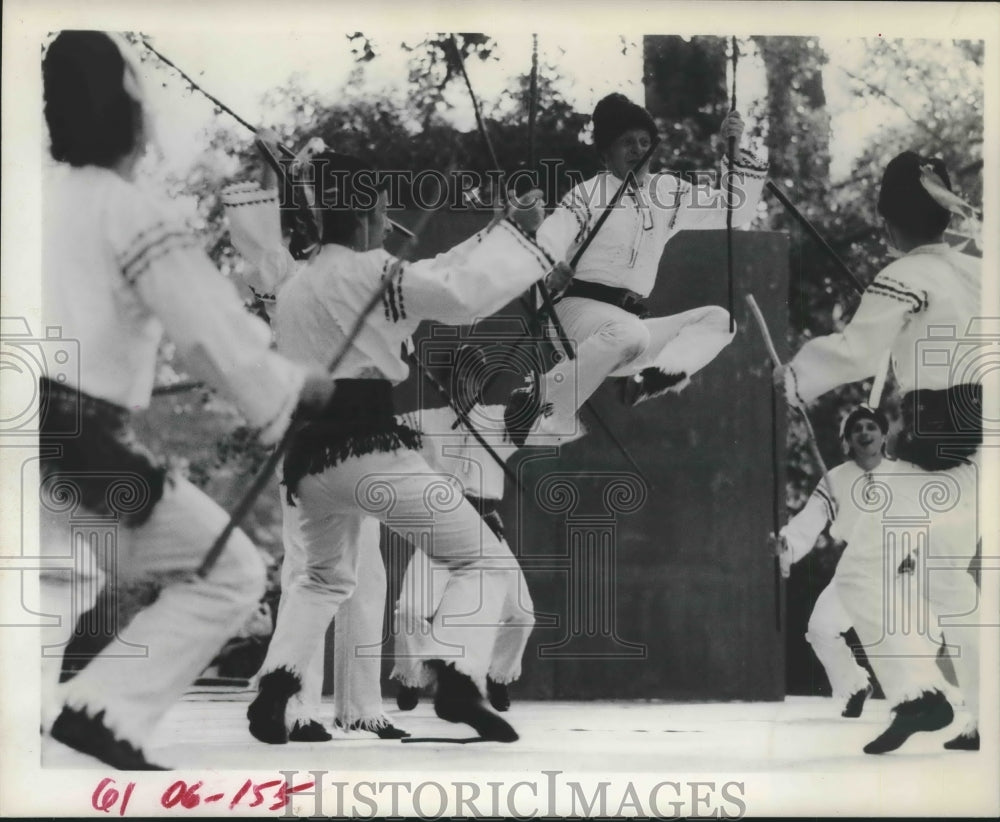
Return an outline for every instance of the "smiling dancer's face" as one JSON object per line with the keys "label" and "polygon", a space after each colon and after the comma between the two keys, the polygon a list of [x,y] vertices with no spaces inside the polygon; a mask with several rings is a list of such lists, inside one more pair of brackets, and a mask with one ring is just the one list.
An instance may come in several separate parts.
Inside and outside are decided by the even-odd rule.
{"label": "smiling dancer's face", "polygon": [[[627,130],[613,141],[605,153],[604,158],[608,170],[620,179],[624,179],[626,175],[644,155],[650,147],[652,140],[648,130],[641,128]],[[648,172],[648,161],[637,174],[640,181]]]}
{"label": "smiling dancer's face", "polygon": [[852,455],[857,459],[874,456],[881,453],[885,437],[878,425],[873,419],[863,418],[856,421],[849,432],[848,439]]}

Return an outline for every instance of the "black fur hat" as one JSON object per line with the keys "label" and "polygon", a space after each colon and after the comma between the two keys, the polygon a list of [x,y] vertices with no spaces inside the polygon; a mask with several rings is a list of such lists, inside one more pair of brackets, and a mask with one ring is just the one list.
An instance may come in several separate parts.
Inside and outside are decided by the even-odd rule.
{"label": "black fur hat", "polygon": [[879,214],[890,223],[897,226],[908,234],[921,239],[933,239],[942,233],[949,223],[950,212],[936,202],[921,183],[921,166],[930,165],[950,192],[952,188],[945,164],[939,159],[922,157],[911,151],[905,151],[889,162],[883,174],[877,207]]}
{"label": "black fur hat", "polygon": [[620,135],[632,129],[645,129],[654,141],[657,136],[657,129],[654,120],[644,108],[632,102],[621,93],[612,93],[603,98],[596,104],[593,114],[593,140],[599,153],[603,154]]}
{"label": "black fur hat", "polygon": [[379,193],[387,188],[388,179],[380,175],[374,166],[356,157],[328,150],[316,154],[310,161],[312,195],[310,199],[321,223],[323,243],[348,244],[355,229],[360,224],[359,215],[375,207]]}
{"label": "black fur hat", "polygon": [[883,435],[887,434],[889,426],[888,420],[884,413],[878,409],[873,409],[866,405],[861,405],[849,414],[845,419],[841,428],[841,438],[846,441],[849,439],[853,427],[860,419],[870,419],[874,421],[881,431]]}

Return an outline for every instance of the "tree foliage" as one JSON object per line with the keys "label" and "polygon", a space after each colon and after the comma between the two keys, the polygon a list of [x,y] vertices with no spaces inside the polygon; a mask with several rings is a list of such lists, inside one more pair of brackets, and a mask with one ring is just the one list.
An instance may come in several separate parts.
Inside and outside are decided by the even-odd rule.
{"label": "tree foliage", "polygon": [[720,37],[698,37],[684,38],[673,35],[656,35],[644,37],[644,80],[647,108],[657,121],[664,142],[653,163],[658,167],[679,174],[717,168],[722,149],[717,136],[720,123],[729,109],[730,101],[726,86],[726,59],[727,39]]}
{"label": "tree foliage", "polygon": [[[740,43],[741,52],[758,52],[764,64],[769,89],[760,137],[767,144],[772,178],[843,257],[864,283],[887,262],[874,209],[875,193],[884,163],[904,147],[946,159],[958,192],[981,208],[982,176],[983,46],[977,42],[870,41],[864,64],[849,77],[859,108],[872,100],[900,112],[900,118],[879,131],[857,159],[848,181],[830,185],[830,119],[823,82],[834,69],[816,38],[758,37]],[[438,34],[402,46],[410,53],[406,90],[373,94],[365,89],[363,66],[377,59],[383,45],[359,31],[346,38],[360,66],[330,103],[293,78],[267,92],[264,103],[277,116],[274,125],[285,142],[295,148],[317,135],[337,150],[372,158],[383,169],[445,170],[452,158],[462,167],[485,172],[494,166],[479,131],[459,132],[447,121],[448,97],[465,90],[459,60],[496,60],[497,43],[484,33]],[[665,138],[656,166],[681,172],[716,167],[721,149],[713,137],[729,105],[726,77],[727,39],[715,37],[654,37],[644,41],[644,69],[651,105]],[[534,151],[528,141],[531,78],[526,65],[497,99],[481,100],[486,125],[504,172],[526,167],[531,156],[563,160],[553,195],[562,196],[570,182],[567,170],[590,175],[599,164],[588,138],[589,112],[576,112],[560,91],[563,81],[557,66],[544,62],[537,77],[537,116]],[[775,201],[768,204],[766,226],[791,233],[792,249],[789,315],[792,351],[808,338],[840,329],[850,317],[859,299],[836,268]],[[210,137],[209,151],[184,180],[170,181],[173,190],[195,198],[208,252],[237,285],[242,262],[228,243],[219,193],[225,183],[255,175],[259,165],[250,136],[221,121]],[[867,398],[867,385],[853,385],[827,395],[811,410],[824,456],[831,464],[841,459],[836,433],[844,407]],[[789,504],[796,509],[818,477],[797,422],[790,421]],[[194,475],[206,478],[244,456],[240,434],[227,434],[191,462]]]}
{"label": "tree foliage", "polygon": [[[833,186],[829,178],[830,124],[820,70],[828,62],[817,41],[803,38],[754,37],[764,59],[768,82],[768,145],[772,179],[783,188],[864,285],[889,262],[875,206],[882,171],[891,158],[905,149],[945,159],[957,192],[981,209],[982,191],[983,89],[983,44],[960,41],[866,41],[863,64],[854,72],[838,67],[825,70],[842,72],[849,77],[859,117],[874,102],[900,115],[877,131],[856,159],[848,179]],[[789,230],[793,241],[789,307],[790,343],[794,352],[808,339],[843,329],[859,303],[859,295],[817,245],[777,205],[768,210],[770,227]],[[833,465],[843,458],[837,434],[845,409],[868,400],[870,380],[827,393],[809,411],[825,460]],[[805,431],[792,414],[789,437],[788,494],[790,509],[797,510],[818,478],[818,471],[806,448]],[[882,405],[895,420],[898,401],[890,380]]]}

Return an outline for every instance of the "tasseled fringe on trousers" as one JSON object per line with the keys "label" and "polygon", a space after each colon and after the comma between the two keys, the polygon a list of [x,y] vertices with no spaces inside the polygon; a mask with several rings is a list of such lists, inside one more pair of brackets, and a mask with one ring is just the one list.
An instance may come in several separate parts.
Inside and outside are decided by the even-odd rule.
{"label": "tasseled fringe on trousers", "polygon": [[[397,681],[402,685],[409,688],[425,688],[432,684],[435,680],[434,674],[426,664],[422,663],[402,666],[398,663],[394,666],[389,678]],[[508,685],[518,680],[521,674],[520,670],[496,674],[492,667],[485,677],[478,673],[473,673],[455,664],[456,669],[472,679],[481,693],[485,694],[485,683],[486,677],[499,684]],[[444,660],[448,663],[454,664],[456,660]]]}
{"label": "tasseled fringe on trousers", "polygon": [[346,434],[341,431],[329,431],[317,430],[317,426],[308,425],[298,433],[284,460],[283,483],[286,487],[286,498],[289,505],[296,505],[293,498],[297,491],[299,482],[306,476],[320,474],[346,460],[377,452],[388,453],[401,449],[420,450],[422,443],[421,433],[398,423],[393,430],[363,434]]}
{"label": "tasseled fringe on trousers", "polygon": [[498,673],[491,668],[487,674],[488,679],[498,684],[509,685],[517,681],[521,675],[521,671],[519,668],[515,671],[510,672]]}
{"label": "tasseled fringe on trousers", "polygon": [[353,718],[351,716],[334,718],[334,726],[338,729],[345,731],[359,731],[376,732],[393,726],[391,722],[385,715],[380,715],[375,717]]}
{"label": "tasseled fringe on trousers", "polygon": [[379,379],[338,379],[333,397],[328,407],[311,419],[297,421],[291,443],[283,463],[283,477],[289,505],[294,505],[293,497],[302,478],[308,475],[319,474],[348,459],[378,452],[394,452],[401,448],[419,450],[421,443],[420,433],[399,422],[394,411],[392,386],[388,381]]}
{"label": "tasseled fringe on trousers", "polygon": [[397,662],[392,671],[389,678],[397,681],[406,687],[415,688],[423,688],[429,686],[433,680],[432,673],[423,662],[413,662],[409,664],[403,665]]}

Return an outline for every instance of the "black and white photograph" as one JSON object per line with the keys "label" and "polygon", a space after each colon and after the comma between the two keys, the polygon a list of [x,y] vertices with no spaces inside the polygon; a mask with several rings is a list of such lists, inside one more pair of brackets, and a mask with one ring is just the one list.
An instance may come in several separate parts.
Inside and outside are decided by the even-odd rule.
{"label": "black and white photograph", "polygon": [[995,502],[1000,484],[1000,3],[538,2],[38,2],[13,0],[3,10],[3,277],[0,348],[0,815],[30,817],[498,818],[995,817],[1000,814],[1000,531]]}

